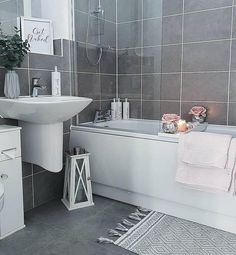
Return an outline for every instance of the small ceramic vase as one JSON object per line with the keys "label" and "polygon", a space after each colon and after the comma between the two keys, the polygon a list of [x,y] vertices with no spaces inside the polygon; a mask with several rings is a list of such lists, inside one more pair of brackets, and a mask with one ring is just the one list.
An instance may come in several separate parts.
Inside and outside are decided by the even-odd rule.
{"label": "small ceramic vase", "polygon": [[19,79],[18,74],[13,70],[8,70],[5,77],[4,92],[5,96],[8,98],[13,99],[18,98],[20,94],[20,90]]}

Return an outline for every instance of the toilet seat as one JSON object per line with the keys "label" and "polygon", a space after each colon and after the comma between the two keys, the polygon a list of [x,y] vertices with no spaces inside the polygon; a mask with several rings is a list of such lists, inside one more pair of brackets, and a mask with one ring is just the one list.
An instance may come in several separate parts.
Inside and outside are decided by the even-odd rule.
{"label": "toilet seat", "polygon": [[0,181],[0,212],[2,210],[3,206],[4,191],[4,187],[2,183]]}

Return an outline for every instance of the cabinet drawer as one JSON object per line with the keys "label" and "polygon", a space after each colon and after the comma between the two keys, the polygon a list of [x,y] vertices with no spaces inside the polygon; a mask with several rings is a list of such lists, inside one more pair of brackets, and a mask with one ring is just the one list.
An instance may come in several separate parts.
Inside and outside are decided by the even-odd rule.
{"label": "cabinet drawer", "polygon": [[11,160],[12,158],[16,158],[21,156],[20,136],[20,131],[10,131],[12,132],[8,132],[0,133],[0,161]]}

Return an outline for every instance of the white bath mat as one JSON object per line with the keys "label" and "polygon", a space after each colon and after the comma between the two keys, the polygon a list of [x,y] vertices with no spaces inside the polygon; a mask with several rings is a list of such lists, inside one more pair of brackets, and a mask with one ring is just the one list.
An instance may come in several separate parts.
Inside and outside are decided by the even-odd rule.
{"label": "white bath mat", "polygon": [[112,243],[139,255],[156,255],[160,254],[171,255],[236,255],[236,235],[209,227],[189,221],[152,211],[144,214],[140,211],[136,211],[128,220],[124,220],[123,222],[118,224],[114,230],[109,230],[109,235],[118,237],[117,241],[105,238],[99,238],[98,242]]}

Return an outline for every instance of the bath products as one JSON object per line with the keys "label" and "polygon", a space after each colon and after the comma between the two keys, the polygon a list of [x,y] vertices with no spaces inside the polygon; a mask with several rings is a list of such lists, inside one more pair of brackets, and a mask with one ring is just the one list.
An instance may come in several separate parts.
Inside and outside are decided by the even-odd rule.
{"label": "bath products", "polygon": [[121,120],[122,118],[122,101],[121,103],[120,98],[118,98],[116,104],[117,109],[116,114],[116,118],[117,120]]}
{"label": "bath products", "polygon": [[116,114],[117,110],[117,104],[115,98],[114,98],[112,103],[111,104],[111,118],[112,120],[116,120],[116,118],[117,112]]}
{"label": "bath products", "polygon": [[51,78],[52,86],[52,95],[55,96],[61,96],[61,74],[59,71],[58,73],[57,66],[55,66],[55,70],[56,71],[52,72]]}
{"label": "bath products", "polygon": [[123,119],[125,120],[129,119],[129,110],[130,112],[129,107],[129,103],[127,98],[125,98],[125,102],[123,102]]}

